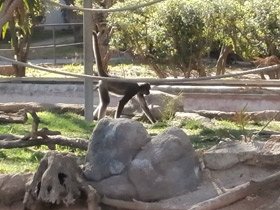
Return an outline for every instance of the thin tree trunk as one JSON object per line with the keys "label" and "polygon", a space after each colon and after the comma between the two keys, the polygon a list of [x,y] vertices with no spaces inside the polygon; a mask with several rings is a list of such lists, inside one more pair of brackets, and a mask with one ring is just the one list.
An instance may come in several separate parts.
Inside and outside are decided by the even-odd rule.
{"label": "thin tree trunk", "polygon": [[201,55],[199,55],[197,59],[197,66],[199,73],[199,77],[203,77],[206,76],[205,67],[202,61]]}
{"label": "thin tree trunk", "polygon": [[166,76],[166,74],[160,69],[158,65],[152,62],[148,61],[148,63],[154,71],[159,78],[165,78]]}
{"label": "thin tree trunk", "polygon": [[229,46],[223,45],[220,52],[220,55],[217,62],[217,70],[216,75],[223,75],[225,73],[226,63],[227,58],[229,54],[230,53],[231,53],[233,49],[232,45]]}
{"label": "thin tree trunk", "polygon": [[[14,20],[11,20],[9,23],[13,45],[15,53],[15,58],[18,62],[19,61],[26,63],[27,62],[27,58],[30,47],[31,38],[31,34],[28,32],[25,34],[23,38],[19,39],[17,36],[17,31]],[[26,67],[13,64],[13,67],[15,72],[15,76],[18,77],[25,77],[26,69]]]}

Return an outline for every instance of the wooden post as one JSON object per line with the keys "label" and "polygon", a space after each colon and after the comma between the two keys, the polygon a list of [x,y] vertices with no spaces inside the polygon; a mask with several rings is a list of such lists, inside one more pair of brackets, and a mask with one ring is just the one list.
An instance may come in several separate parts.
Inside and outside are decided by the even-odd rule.
{"label": "wooden post", "polygon": [[[83,19],[83,31],[84,51],[84,73],[89,75],[93,75],[93,58],[92,37],[92,13],[90,12],[84,12]],[[85,120],[89,122],[93,120],[93,80],[88,78],[84,80],[84,85],[85,103],[84,112]],[[84,7],[87,8],[92,8],[92,0],[84,0]]]}

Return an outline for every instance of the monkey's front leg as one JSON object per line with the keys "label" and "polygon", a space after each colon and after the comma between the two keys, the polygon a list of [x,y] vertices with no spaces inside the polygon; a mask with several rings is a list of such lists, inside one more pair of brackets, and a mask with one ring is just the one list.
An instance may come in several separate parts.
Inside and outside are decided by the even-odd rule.
{"label": "monkey's front leg", "polygon": [[115,118],[119,118],[120,117],[125,105],[127,104],[127,102],[137,93],[132,92],[130,93],[126,93],[123,98],[119,101],[116,112],[115,113]]}

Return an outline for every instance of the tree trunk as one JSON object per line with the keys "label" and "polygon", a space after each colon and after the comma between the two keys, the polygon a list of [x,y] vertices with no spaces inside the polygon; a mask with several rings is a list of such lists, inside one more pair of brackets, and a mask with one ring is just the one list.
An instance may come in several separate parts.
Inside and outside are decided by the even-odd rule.
{"label": "tree trunk", "polygon": [[[25,34],[23,33],[19,33],[24,37],[20,38],[18,37],[17,32],[18,32],[15,25],[15,21],[14,19],[9,22],[9,25],[11,34],[11,38],[12,40],[15,53],[15,59],[18,61],[26,63],[27,62],[27,58],[30,46],[31,38],[31,33],[27,32]],[[15,76],[18,77],[25,77],[26,69],[26,67],[13,64],[13,67],[15,72]],[[33,30],[31,29],[30,29],[31,31]]]}
{"label": "tree trunk", "polygon": [[150,61],[148,61],[149,66],[151,66],[151,67],[159,78],[166,78],[166,74],[160,69],[158,65]]}
{"label": "tree trunk", "polygon": [[52,209],[47,205],[52,204],[63,204],[67,206],[76,203],[77,201],[81,201],[86,200],[89,210],[95,210],[99,209],[98,205],[99,201],[99,197],[96,192],[92,187],[88,185],[84,179],[82,170],[78,165],[75,157],[69,154],[62,154],[51,152],[46,154],[44,158],[40,162],[39,166],[30,183],[28,184],[23,203],[25,210],[34,209]]}
{"label": "tree trunk", "polygon": [[220,52],[220,55],[217,62],[217,70],[216,75],[223,75],[225,73],[226,63],[227,58],[230,52],[231,53],[233,51],[233,47],[232,45],[226,46],[228,45],[223,45]]}
{"label": "tree trunk", "polygon": [[205,67],[202,61],[201,54],[199,57],[198,55],[197,62],[197,69],[199,73],[199,77],[205,77],[206,76]]}

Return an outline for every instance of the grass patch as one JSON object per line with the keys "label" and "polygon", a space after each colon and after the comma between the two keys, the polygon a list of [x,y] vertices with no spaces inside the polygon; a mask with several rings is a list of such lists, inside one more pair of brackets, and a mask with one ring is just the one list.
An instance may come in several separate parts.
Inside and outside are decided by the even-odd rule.
{"label": "grass patch", "polygon": [[[78,137],[82,138],[89,139],[93,129],[96,124],[95,122],[91,123],[87,123],[82,117],[78,115],[73,113],[57,114],[46,112],[38,112],[37,114],[41,120],[41,122],[39,125],[39,129],[45,127],[49,128],[51,130],[56,130],[60,131],[62,135],[73,138]],[[38,164],[41,159],[48,150],[47,146],[42,146],[38,147],[23,148],[7,149],[0,149],[0,173],[7,173],[24,172],[35,171]],[[24,124],[0,124],[0,133],[7,133],[12,134],[23,135],[31,130],[33,119],[29,116],[28,121]],[[67,147],[63,146],[57,146],[57,150],[64,152],[71,152],[78,156],[84,157],[86,151],[81,151],[77,149],[71,149]]]}
{"label": "grass patch", "polygon": [[35,171],[41,158],[43,157],[44,153],[41,151],[33,151],[29,148],[13,148],[15,149],[10,149],[6,150],[2,149],[0,151],[0,173],[7,173],[26,172]]}
{"label": "grass patch", "polygon": [[[87,123],[83,118],[83,117],[73,113],[56,114],[47,112],[38,112],[37,114],[41,121],[39,125],[39,129],[46,127],[51,130],[55,130],[60,131],[62,135],[75,138],[76,137],[85,138],[89,138],[90,135],[96,123]],[[24,124],[10,123],[12,124],[2,124],[0,127],[0,133],[5,133],[23,135],[31,130],[32,125],[33,121],[32,117],[29,115],[27,122]]]}

